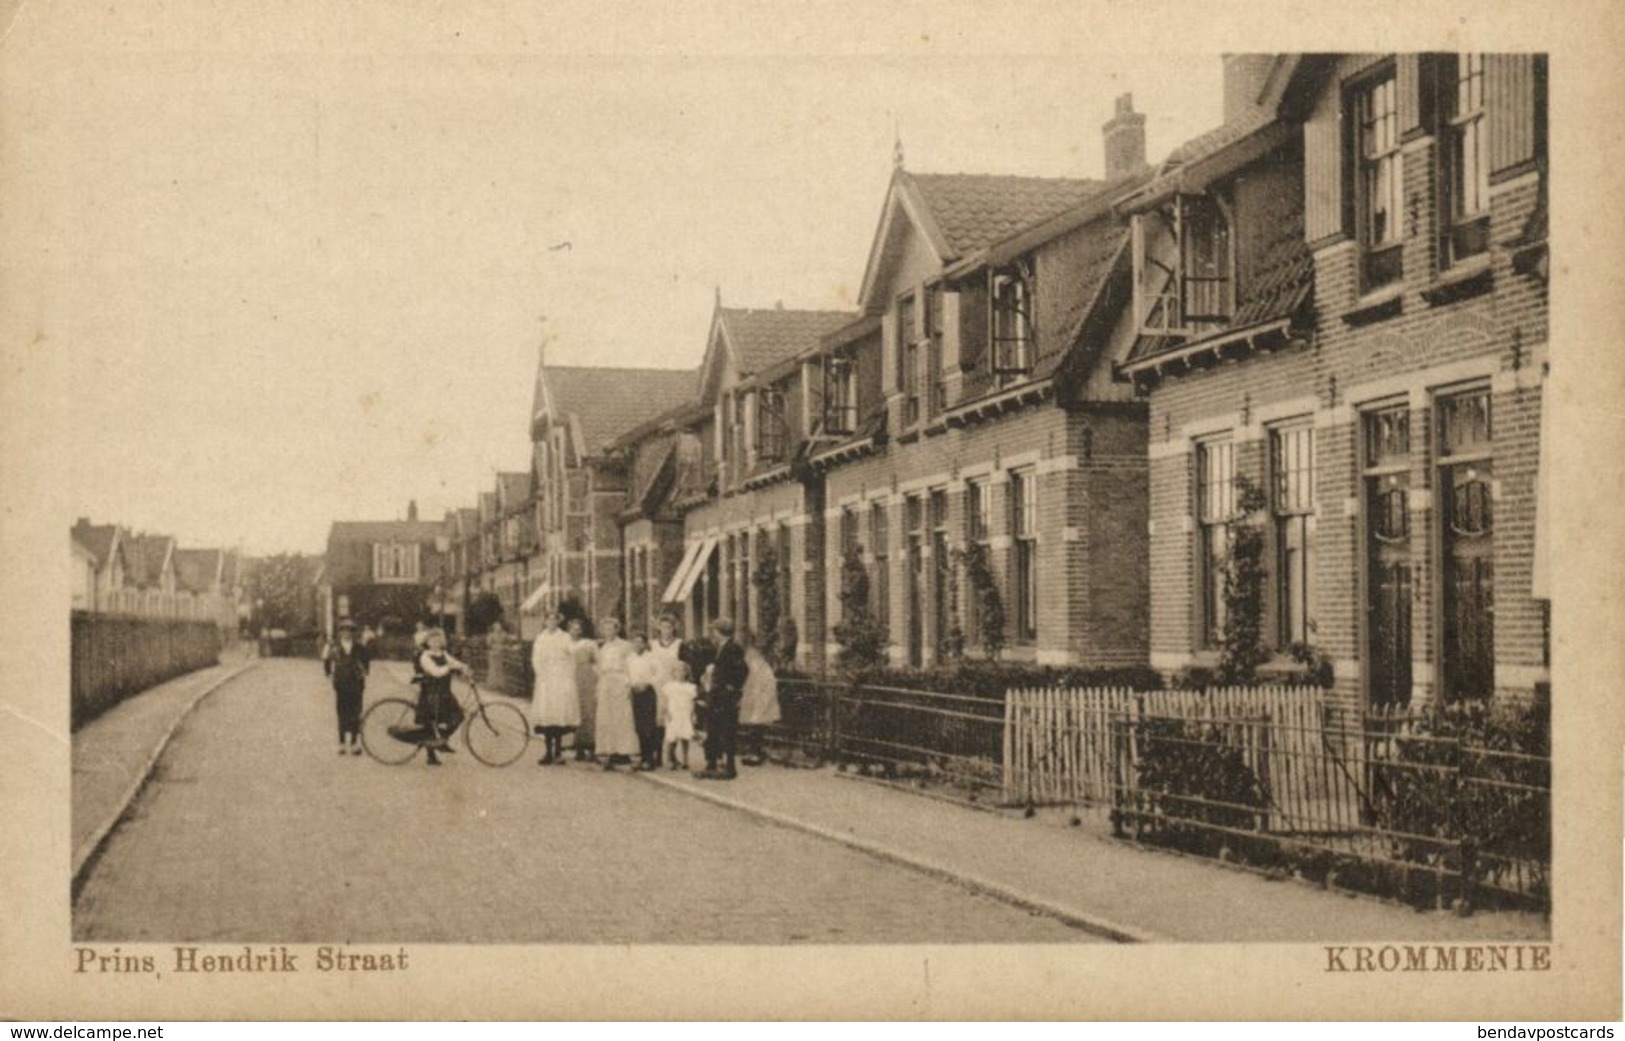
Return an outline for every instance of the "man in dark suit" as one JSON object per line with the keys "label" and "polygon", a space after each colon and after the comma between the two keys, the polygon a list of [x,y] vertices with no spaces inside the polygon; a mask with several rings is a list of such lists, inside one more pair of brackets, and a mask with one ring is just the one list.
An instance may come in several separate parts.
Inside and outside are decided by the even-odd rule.
{"label": "man in dark suit", "polygon": [[743,648],[734,638],[734,625],[728,618],[718,618],[711,626],[717,646],[716,654],[708,670],[709,679],[706,685],[707,729],[705,743],[706,769],[697,776],[701,778],[731,780],[736,776],[735,751],[741,698],[748,671]]}

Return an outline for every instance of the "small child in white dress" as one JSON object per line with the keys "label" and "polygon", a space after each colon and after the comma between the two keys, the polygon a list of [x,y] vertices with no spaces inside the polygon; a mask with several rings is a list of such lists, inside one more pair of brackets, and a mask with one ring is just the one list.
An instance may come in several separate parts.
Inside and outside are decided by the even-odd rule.
{"label": "small child in white dress", "polygon": [[[665,704],[665,738],[663,754],[671,770],[688,768],[689,744],[694,737],[694,708],[698,693],[696,685],[688,681],[689,671],[687,664],[677,664],[676,671],[679,678],[667,681],[660,690]],[[680,745],[682,750],[680,760],[677,752]]]}

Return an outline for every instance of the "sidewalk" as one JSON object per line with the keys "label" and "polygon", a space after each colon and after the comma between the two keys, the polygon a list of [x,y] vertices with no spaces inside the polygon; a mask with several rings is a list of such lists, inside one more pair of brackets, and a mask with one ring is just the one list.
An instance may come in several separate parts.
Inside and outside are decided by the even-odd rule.
{"label": "sidewalk", "polygon": [[75,880],[103,840],[110,833],[145,782],[172,734],[201,698],[259,661],[242,653],[231,653],[218,665],[192,672],[125,699],[72,734],[71,834],[73,875]]}
{"label": "sidewalk", "polygon": [[639,775],[651,782],[845,844],[1120,940],[1195,942],[1297,942],[1546,940],[1551,935],[1546,918],[1535,914],[1481,913],[1463,919],[1447,912],[1419,912],[1373,899],[1330,892],[1294,880],[1275,881],[1215,862],[1137,847],[1114,839],[1102,831],[1068,827],[1066,815],[1044,815],[1028,820],[1016,813],[982,812],[824,769],[765,767],[743,769],[735,782],[698,781],[685,772],[658,771]]}

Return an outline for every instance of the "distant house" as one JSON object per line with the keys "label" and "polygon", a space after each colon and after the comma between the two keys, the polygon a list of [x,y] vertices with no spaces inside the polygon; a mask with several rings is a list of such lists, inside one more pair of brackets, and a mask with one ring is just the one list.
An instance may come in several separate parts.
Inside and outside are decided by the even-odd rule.
{"label": "distant house", "polygon": [[234,552],[218,549],[176,549],[175,556],[177,613],[182,617],[215,623],[226,639],[233,638],[239,626],[241,590],[237,577],[237,556]]}
{"label": "distant house", "polygon": [[[617,437],[646,420],[692,397],[696,374],[691,370],[549,366],[539,359],[532,421],[535,551],[527,559],[528,593],[520,607],[531,615],[571,599],[593,618],[622,613],[621,545],[618,515],[627,502],[627,469],[624,455],[610,448]],[[514,619],[525,635],[535,627],[521,616]]]}
{"label": "distant house", "polygon": [[125,611],[122,594],[125,571],[122,541],[125,533],[117,524],[94,525],[86,518],[79,518],[70,533],[74,556],[73,609],[104,613]]}
{"label": "distant house", "polygon": [[338,620],[346,617],[387,632],[410,632],[413,622],[429,616],[435,585],[447,579],[441,521],[419,521],[414,502],[405,520],[381,521],[341,521],[333,523],[328,538],[324,570],[318,587],[322,628],[331,634]]}
{"label": "distant house", "polygon": [[128,599],[132,612],[151,617],[174,617],[177,613],[177,578],[175,568],[176,541],[172,536],[137,534],[123,537],[122,542],[126,564],[125,585],[127,591],[133,590],[134,595]]}

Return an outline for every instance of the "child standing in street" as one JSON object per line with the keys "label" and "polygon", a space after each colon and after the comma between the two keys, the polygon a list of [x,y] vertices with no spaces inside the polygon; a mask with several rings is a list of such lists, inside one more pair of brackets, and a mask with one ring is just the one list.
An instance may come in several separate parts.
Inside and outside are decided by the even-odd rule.
{"label": "child standing in street", "polygon": [[661,692],[665,707],[664,722],[664,756],[670,769],[687,769],[689,744],[694,736],[694,709],[698,694],[697,687],[689,680],[688,666],[679,662],[676,668],[678,678],[665,682]]}
{"label": "child standing in street", "polygon": [[364,689],[371,657],[366,646],[357,642],[355,625],[346,618],[339,623],[337,639],[327,644],[323,657],[324,671],[331,679],[335,693],[339,736],[338,754],[361,755],[360,726]]}

